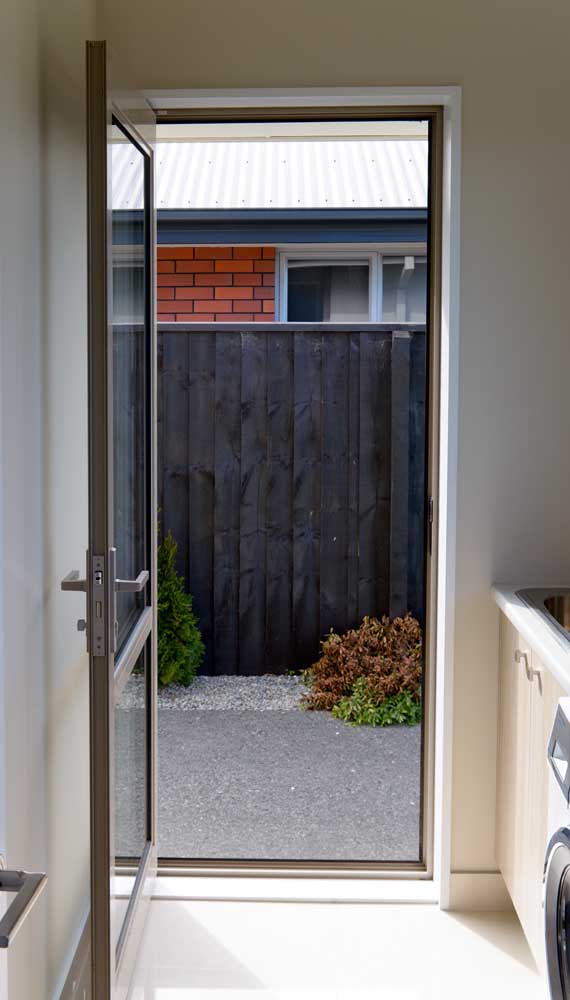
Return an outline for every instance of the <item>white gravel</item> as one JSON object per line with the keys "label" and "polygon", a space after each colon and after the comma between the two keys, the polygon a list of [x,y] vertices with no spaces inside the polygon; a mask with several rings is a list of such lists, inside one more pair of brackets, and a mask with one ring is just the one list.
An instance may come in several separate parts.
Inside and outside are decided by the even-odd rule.
{"label": "white gravel", "polygon": [[[279,711],[299,709],[302,696],[309,692],[299,676],[267,675],[258,676],[198,676],[188,688],[176,683],[158,691],[158,707],[165,709],[255,711]],[[130,680],[121,697],[121,708],[143,707],[143,678],[135,675]]]}

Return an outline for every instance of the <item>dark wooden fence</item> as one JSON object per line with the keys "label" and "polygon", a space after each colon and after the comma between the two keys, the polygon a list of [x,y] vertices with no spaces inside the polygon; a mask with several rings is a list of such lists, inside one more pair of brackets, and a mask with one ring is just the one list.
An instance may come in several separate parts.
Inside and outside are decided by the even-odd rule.
{"label": "dark wooden fence", "polygon": [[271,325],[207,326],[163,323],[159,328],[159,499],[162,530],[171,531],[178,544],[178,565],[191,591],[207,648],[204,673],[224,674],[280,673],[312,663],[318,652],[320,639],[331,629],[342,631],[359,623],[364,615],[399,614],[408,609],[423,619],[424,590],[426,337],[424,327],[369,325],[359,330],[352,326]]}

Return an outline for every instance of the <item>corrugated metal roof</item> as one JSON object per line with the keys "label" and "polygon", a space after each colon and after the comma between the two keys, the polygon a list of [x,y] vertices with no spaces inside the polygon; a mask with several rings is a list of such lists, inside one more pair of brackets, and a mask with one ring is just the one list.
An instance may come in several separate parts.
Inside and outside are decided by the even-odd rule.
{"label": "corrugated metal roof", "polygon": [[[158,143],[156,148],[157,188],[157,209],[317,208],[425,208],[427,204],[428,142],[424,140],[351,140],[170,142]],[[142,186],[130,148],[120,143],[113,148],[113,206],[117,209],[135,209],[142,207]]]}

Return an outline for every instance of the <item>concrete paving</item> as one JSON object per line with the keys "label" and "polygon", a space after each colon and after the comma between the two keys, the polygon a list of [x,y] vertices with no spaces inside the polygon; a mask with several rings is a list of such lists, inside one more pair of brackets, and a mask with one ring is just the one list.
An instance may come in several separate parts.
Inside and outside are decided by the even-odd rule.
{"label": "concrete paving", "polygon": [[418,859],[420,816],[420,727],[352,727],[325,713],[294,709],[286,711],[159,709],[159,848],[161,856],[199,859],[412,861]]}

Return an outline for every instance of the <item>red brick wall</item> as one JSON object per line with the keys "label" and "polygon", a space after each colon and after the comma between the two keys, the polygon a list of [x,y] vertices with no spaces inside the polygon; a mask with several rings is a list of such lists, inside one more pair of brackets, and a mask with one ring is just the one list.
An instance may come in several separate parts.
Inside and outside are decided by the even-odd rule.
{"label": "red brick wall", "polygon": [[275,251],[273,247],[159,246],[158,250],[157,271],[157,304],[159,321],[198,322],[274,321]]}

